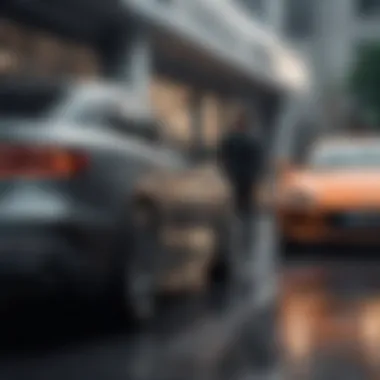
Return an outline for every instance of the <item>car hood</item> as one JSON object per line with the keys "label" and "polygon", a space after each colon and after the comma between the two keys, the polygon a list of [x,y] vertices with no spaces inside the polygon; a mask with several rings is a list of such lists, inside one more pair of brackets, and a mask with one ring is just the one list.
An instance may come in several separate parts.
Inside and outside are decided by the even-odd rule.
{"label": "car hood", "polygon": [[300,172],[290,174],[285,182],[285,191],[297,191],[313,198],[318,205],[331,208],[336,208],[347,207],[351,208],[362,207],[380,207],[380,167],[379,170],[374,170],[358,171],[360,170],[321,172]]}

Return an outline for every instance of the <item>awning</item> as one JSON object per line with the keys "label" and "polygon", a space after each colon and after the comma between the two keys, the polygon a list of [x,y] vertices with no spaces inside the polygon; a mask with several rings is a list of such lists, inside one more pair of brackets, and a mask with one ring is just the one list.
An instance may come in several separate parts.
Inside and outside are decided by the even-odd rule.
{"label": "awning", "polygon": [[153,29],[151,35],[155,60],[155,69],[162,74],[167,74],[182,81],[187,80],[203,89],[208,87],[211,90],[229,94],[235,92],[240,94],[252,94],[254,87],[262,94],[266,92],[269,94],[282,92],[281,88],[269,83],[262,78],[254,79],[238,70],[233,66],[216,58],[210,50],[202,49],[187,41],[183,41],[181,37],[173,35],[161,30]]}

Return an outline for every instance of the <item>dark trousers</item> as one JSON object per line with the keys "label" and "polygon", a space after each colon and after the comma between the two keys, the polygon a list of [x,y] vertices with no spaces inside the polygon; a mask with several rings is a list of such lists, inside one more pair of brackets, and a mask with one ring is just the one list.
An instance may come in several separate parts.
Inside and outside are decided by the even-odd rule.
{"label": "dark trousers", "polygon": [[234,195],[235,213],[238,218],[242,229],[241,234],[239,233],[243,240],[243,246],[249,250],[251,248],[251,244],[253,240],[253,224],[255,216],[255,211],[256,207],[253,195],[254,183],[248,183],[234,186]]}

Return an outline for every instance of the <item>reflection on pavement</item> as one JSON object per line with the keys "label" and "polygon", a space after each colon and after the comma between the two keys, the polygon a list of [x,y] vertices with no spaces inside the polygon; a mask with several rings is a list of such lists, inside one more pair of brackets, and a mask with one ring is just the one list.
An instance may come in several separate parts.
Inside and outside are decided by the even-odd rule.
{"label": "reflection on pavement", "polygon": [[[334,375],[321,372],[322,366],[328,367],[327,363],[330,359],[339,357],[341,367],[362,367],[367,374],[351,378],[358,379],[371,378],[380,379],[380,288],[367,293],[362,291],[360,295],[350,297],[350,294],[337,292],[331,286],[331,279],[337,275],[338,267],[331,268],[314,266],[285,271],[282,278],[283,284],[282,288],[280,314],[280,339],[289,372],[289,378],[326,379]],[[360,274],[364,278],[346,278],[348,288],[354,284],[365,283],[368,278],[364,269]],[[321,374],[317,378],[314,372],[318,370]],[[334,371],[345,370],[335,368]],[[355,276],[360,276],[358,271]]]}

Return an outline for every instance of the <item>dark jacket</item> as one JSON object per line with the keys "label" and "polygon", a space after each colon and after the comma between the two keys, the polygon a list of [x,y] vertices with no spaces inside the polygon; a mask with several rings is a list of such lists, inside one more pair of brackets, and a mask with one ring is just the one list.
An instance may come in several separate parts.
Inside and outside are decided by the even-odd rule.
{"label": "dark jacket", "polygon": [[262,148],[259,140],[246,131],[232,131],[220,142],[218,154],[220,164],[227,177],[235,187],[251,187],[256,182],[261,171],[262,157]]}

